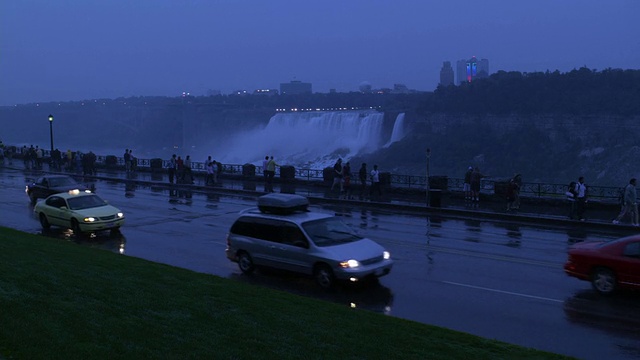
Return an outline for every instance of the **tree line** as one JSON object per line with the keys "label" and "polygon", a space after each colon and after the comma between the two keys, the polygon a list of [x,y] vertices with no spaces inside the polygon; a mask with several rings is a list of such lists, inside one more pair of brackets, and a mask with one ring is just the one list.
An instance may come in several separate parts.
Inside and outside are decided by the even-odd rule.
{"label": "tree line", "polygon": [[600,114],[629,116],[640,114],[640,70],[607,69],[598,71],[583,67],[564,73],[558,71],[534,72],[498,71],[487,78],[474,80],[470,83],[464,83],[458,86],[440,86],[432,93],[426,95],[423,103],[418,106],[418,111],[422,113],[440,113],[477,115],[488,114],[553,114],[596,115]]}

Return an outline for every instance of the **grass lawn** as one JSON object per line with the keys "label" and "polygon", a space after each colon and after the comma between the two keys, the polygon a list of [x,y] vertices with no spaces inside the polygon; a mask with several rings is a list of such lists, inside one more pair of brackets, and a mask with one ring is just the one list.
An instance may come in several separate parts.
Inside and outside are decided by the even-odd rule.
{"label": "grass lawn", "polygon": [[64,242],[0,227],[0,359],[140,359],[144,358],[175,359],[547,359],[564,357],[432,326],[347,307],[235,281]]}

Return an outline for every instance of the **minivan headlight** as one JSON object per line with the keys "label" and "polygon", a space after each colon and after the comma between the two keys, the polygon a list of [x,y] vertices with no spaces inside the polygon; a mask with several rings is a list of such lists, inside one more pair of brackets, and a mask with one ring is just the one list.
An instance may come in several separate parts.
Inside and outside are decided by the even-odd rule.
{"label": "minivan headlight", "polygon": [[354,268],[360,266],[359,262],[356,260],[351,259],[349,260],[340,262],[340,266],[343,268]]}
{"label": "minivan headlight", "polygon": [[386,260],[390,259],[390,253],[388,251],[384,251],[383,254],[383,258]]}

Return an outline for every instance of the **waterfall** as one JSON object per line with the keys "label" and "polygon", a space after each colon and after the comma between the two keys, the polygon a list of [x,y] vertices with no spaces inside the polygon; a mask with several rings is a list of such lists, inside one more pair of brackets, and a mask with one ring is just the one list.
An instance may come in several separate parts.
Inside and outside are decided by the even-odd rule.
{"label": "waterfall", "polygon": [[384,114],[371,110],[365,111],[309,112],[301,112],[279,113],[273,116],[265,127],[251,130],[247,130],[231,139],[224,141],[224,151],[220,152],[219,160],[227,163],[253,163],[259,165],[266,155],[273,155],[279,164],[319,168],[332,165],[338,157],[347,159],[361,153],[368,153],[377,150],[380,146]]}
{"label": "waterfall", "polygon": [[404,130],[404,123],[405,113],[401,113],[397,115],[392,132],[390,140],[384,145],[385,148],[389,147],[392,143],[402,140],[403,139],[405,135]]}

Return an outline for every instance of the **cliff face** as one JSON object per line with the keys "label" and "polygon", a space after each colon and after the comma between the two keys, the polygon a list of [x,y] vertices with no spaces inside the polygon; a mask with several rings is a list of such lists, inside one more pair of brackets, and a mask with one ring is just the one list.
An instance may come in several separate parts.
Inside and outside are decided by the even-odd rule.
{"label": "cliff face", "polygon": [[498,178],[507,178],[521,172],[525,182],[546,182],[563,184],[584,175],[588,183],[606,186],[622,186],[632,177],[639,177],[640,171],[636,164],[640,158],[640,129],[638,117],[579,116],[546,115],[524,116],[453,116],[445,114],[435,114],[425,117],[407,113],[409,135],[404,139],[379,152],[354,160],[378,164],[385,170],[397,173],[424,175],[426,171],[426,149],[431,148],[430,174],[462,178],[467,166],[478,166],[484,174]]}
{"label": "cliff face", "polygon": [[[405,113],[405,138],[369,155],[362,155],[349,159],[354,169],[359,168],[360,161],[379,165],[382,171],[423,176],[426,172],[426,149],[431,148],[430,174],[461,178],[468,166],[478,166],[484,174],[497,178],[507,178],[521,172],[524,182],[546,182],[564,184],[585,175],[588,183],[606,186],[623,186],[632,177],[640,177],[638,162],[640,158],[640,117],[544,115],[471,116],[437,113],[424,116],[403,108],[385,110],[382,133],[387,140],[398,113]],[[167,157],[174,152],[184,155],[191,154],[194,161],[201,161],[200,157],[232,137],[242,136],[258,128],[264,128],[275,113],[274,108],[238,107],[220,105],[186,104],[176,101],[168,103],[136,102],[111,100],[66,104],[48,104],[0,108],[0,139],[6,144],[33,144],[49,149],[49,137],[48,114],[55,114],[54,127],[55,148],[119,155],[127,148],[132,148],[138,157]]]}

